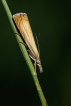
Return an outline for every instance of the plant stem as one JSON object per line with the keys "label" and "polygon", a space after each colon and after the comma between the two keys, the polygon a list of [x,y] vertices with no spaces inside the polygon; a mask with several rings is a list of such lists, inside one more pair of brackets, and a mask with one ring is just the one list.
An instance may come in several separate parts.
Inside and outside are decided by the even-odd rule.
{"label": "plant stem", "polygon": [[22,43],[19,43],[20,42],[22,41],[20,37],[19,35],[18,37],[18,34],[14,24],[12,20],[12,15],[9,8],[7,3],[6,0],[1,0],[1,1],[3,5],[9,20],[12,28],[17,40],[21,50],[24,57],[28,66],[33,78],[37,91],[41,102],[42,106],[48,106],[48,105],[45,98],[40,85],[38,80],[37,75],[34,75],[34,68],[32,63],[28,55],[27,51],[25,47]]}

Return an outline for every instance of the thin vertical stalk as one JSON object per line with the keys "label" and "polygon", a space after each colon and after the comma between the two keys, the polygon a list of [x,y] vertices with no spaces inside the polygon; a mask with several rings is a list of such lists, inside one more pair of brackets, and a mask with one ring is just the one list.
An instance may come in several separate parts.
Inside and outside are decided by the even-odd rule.
{"label": "thin vertical stalk", "polygon": [[[17,31],[14,24],[12,20],[12,15],[9,8],[7,3],[6,0],[1,0],[1,1],[3,5],[9,20],[14,33],[18,43],[23,55],[23,56],[25,59],[30,71],[33,78],[34,82],[35,85],[40,99],[42,106],[48,106],[48,105],[45,98],[40,85],[39,82],[38,77],[37,79],[37,75],[34,75],[34,68],[32,63],[29,57],[25,47],[22,43],[19,43],[20,42],[22,41],[20,37],[19,35],[18,37]],[[26,74],[26,76],[27,76],[27,75]]]}

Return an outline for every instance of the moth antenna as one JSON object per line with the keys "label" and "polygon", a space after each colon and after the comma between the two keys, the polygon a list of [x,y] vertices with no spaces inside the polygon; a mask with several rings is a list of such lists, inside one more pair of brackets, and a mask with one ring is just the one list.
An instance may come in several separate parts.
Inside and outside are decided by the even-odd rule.
{"label": "moth antenna", "polygon": [[[37,35],[36,37],[37,44],[37,48],[40,56],[40,52],[38,40]],[[36,32],[35,34],[36,35]],[[40,33],[39,34],[40,36]]]}

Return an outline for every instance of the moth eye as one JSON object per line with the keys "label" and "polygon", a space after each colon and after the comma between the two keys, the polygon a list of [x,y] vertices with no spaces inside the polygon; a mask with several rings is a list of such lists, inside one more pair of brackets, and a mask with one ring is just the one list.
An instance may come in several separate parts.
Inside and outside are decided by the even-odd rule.
{"label": "moth eye", "polygon": [[40,60],[37,60],[37,64],[40,64]]}

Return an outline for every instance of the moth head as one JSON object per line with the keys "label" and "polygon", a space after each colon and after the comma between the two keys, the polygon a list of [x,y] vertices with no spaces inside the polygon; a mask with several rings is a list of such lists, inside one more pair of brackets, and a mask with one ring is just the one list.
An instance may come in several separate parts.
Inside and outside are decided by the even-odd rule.
{"label": "moth head", "polygon": [[41,73],[43,72],[42,65],[41,66],[41,61],[39,60],[37,60],[37,64],[39,68]]}

